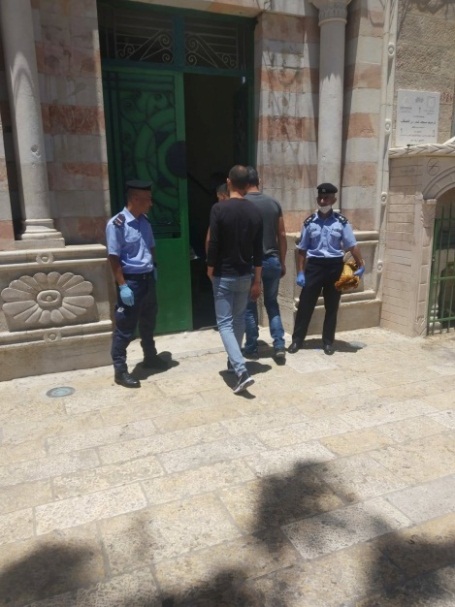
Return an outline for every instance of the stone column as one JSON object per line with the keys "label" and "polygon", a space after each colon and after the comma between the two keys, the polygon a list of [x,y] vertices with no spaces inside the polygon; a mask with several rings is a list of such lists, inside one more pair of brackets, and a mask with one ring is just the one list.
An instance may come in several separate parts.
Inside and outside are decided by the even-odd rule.
{"label": "stone column", "polygon": [[54,223],[50,216],[49,193],[37,67],[31,4],[30,0],[1,0],[0,5],[1,33],[4,47],[5,69],[9,95],[9,102],[12,118],[14,143],[22,214],[24,221],[24,229],[21,240],[31,241],[30,246],[35,247],[37,242],[44,246],[64,246],[63,236],[54,229]]}
{"label": "stone column", "polygon": [[347,20],[347,5],[351,0],[311,0],[319,10],[320,42],[320,58],[319,77],[320,81],[319,96],[318,156],[318,182],[330,182],[340,187],[342,142],[344,81],[345,55],[345,28]]}

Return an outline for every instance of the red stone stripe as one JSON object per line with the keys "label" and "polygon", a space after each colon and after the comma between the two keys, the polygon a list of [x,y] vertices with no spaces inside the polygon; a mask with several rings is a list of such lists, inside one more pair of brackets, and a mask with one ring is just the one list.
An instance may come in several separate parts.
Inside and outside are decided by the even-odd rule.
{"label": "red stone stripe", "polygon": [[98,107],[90,107],[67,105],[51,105],[43,104],[42,107],[44,132],[50,134],[67,134],[71,133],[80,135],[87,134],[97,134],[104,133],[105,129],[104,111]]}
{"label": "red stone stripe", "polygon": [[268,141],[268,140],[305,141],[316,141],[317,125],[316,120],[312,118],[300,117],[296,118],[288,116],[280,117],[274,117],[262,116],[259,118],[258,131],[258,139]]}

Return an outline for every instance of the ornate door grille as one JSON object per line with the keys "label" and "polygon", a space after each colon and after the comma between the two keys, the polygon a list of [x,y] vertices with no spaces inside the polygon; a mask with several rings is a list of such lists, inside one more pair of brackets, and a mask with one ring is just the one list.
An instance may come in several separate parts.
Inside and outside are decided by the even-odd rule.
{"label": "ornate door grille", "polygon": [[135,61],[188,71],[196,70],[225,70],[245,72],[250,62],[251,50],[249,42],[255,21],[240,18],[211,15],[197,11],[159,12],[149,6],[145,8],[133,4],[113,6],[101,1],[98,6],[101,52],[103,59]]}
{"label": "ornate door grille", "polygon": [[449,331],[455,328],[455,200],[449,203],[437,205],[434,230],[432,264],[430,282],[430,291],[427,333],[432,334],[444,331]]}

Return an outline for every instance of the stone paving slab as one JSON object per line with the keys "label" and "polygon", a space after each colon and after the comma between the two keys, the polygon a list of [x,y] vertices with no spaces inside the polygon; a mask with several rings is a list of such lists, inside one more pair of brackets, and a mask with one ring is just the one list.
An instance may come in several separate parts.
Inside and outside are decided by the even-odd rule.
{"label": "stone paving slab", "polygon": [[[261,329],[260,360],[247,362],[256,383],[241,396],[231,393],[235,378],[228,372],[219,334],[214,330],[159,336],[156,344],[171,366],[166,372],[144,372],[140,347],[135,341],[129,351],[130,369],[142,380],[141,390],[127,390],[115,385],[111,367],[44,375],[2,382],[0,409],[0,607],[455,607],[455,334],[447,334],[414,340],[378,328],[338,334],[336,355],[325,356],[319,339],[309,338],[304,348],[279,367],[273,360],[268,331]],[[73,394],[50,398],[49,390],[64,386],[73,388]]]}

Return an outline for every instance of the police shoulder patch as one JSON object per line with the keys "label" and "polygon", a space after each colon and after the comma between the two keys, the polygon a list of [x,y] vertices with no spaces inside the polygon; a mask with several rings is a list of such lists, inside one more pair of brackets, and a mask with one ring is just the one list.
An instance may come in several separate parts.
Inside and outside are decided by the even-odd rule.
{"label": "police shoulder patch", "polygon": [[304,221],[303,225],[306,227],[315,219],[316,213],[313,213],[313,214],[306,218]]}
{"label": "police shoulder patch", "polygon": [[125,216],[121,213],[119,213],[113,220],[113,224],[117,227],[123,227],[124,224],[126,219],[125,220]]}
{"label": "police shoulder patch", "polygon": [[343,215],[341,213],[335,212],[334,214],[337,219],[339,220],[342,225],[346,225],[348,223],[348,219]]}

